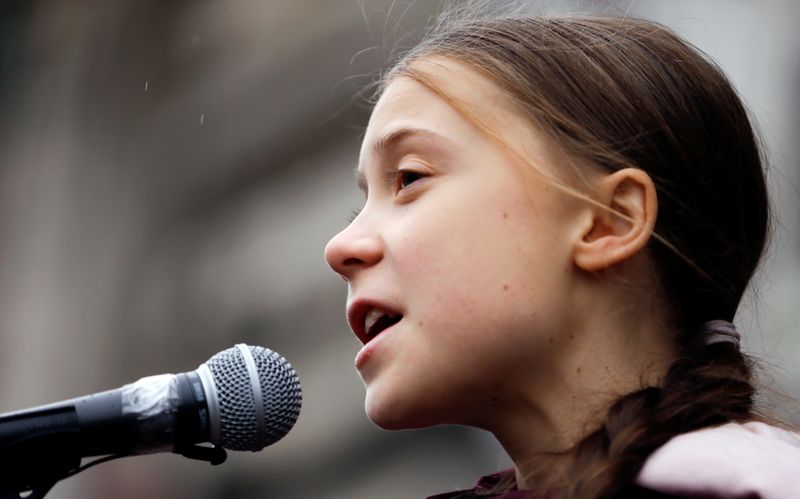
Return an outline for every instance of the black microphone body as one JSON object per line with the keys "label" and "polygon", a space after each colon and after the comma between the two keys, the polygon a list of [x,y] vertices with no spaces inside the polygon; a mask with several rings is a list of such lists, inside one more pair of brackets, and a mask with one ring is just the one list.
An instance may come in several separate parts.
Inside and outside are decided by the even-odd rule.
{"label": "black microphone body", "polygon": [[196,443],[209,442],[224,449],[258,451],[283,437],[291,428],[299,415],[301,396],[299,380],[290,364],[278,354],[262,347],[237,345],[214,356],[195,371],[146,377],[120,388],[24,410],[0,414],[0,492],[5,489],[21,490],[33,484],[48,480],[55,481],[75,471],[84,457],[111,455],[134,455],[161,452],[173,452],[218,463],[224,461],[225,454],[210,457],[202,446],[198,457]]}
{"label": "black microphone body", "polygon": [[[178,446],[208,441],[208,405],[199,375],[194,371],[175,375],[164,375],[145,378],[125,387],[28,409],[0,415],[0,447],[5,455],[9,446],[14,446],[16,442],[30,442],[63,434],[64,439],[73,434],[77,437],[75,452],[82,457],[87,457],[119,453],[130,454],[139,454],[171,450]],[[174,385],[177,398],[162,405],[172,404],[172,408],[168,407],[147,411],[133,404],[138,391],[144,390],[146,385],[160,385],[165,383]]]}

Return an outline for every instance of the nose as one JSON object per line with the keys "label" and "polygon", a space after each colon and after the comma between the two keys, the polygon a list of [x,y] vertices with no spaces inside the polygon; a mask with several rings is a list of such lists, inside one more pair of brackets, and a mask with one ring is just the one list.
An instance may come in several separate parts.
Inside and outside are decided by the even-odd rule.
{"label": "nose", "polygon": [[336,235],[327,243],[324,253],[328,265],[345,279],[349,281],[358,270],[372,266],[379,262],[383,256],[383,242],[378,234],[370,231],[356,219],[353,223]]}

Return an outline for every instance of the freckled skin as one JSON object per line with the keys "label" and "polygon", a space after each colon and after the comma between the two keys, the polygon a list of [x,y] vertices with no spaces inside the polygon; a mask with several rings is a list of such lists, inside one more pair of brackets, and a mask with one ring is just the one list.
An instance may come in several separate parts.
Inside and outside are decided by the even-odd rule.
{"label": "freckled skin", "polygon": [[[560,326],[574,313],[569,306],[569,280],[563,277],[565,268],[571,266],[567,220],[574,216],[575,201],[546,186],[549,181],[511,155],[437,95],[412,79],[401,77],[390,83],[374,109],[363,143],[359,166],[367,181],[369,195],[363,209],[349,227],[333,238],[325,251],[330,265],[348,280],[350,300],[366,296],[395,303],[405,317],[388,333],[360,373],[367,389],[366,408],[370,419],[383,428],[405,428],[447,423],[486,425],[485,404],[496,396],[506,400],[517,400],[531,377],[538,377],[556,357],[551,351]],[[458,157],[443,165],[420,150],[409,149],[433,166],[405,192],[396,192],[382,184],[381,165],[373,153],[374,141],[401,127],[431,128],[457,144]],[[546,149],[529,127],[521,137],[508,137],[509,143],[526,143],[526,150]],[[485,217],[488,206],[500,207],[502,218]],[[391,160],[402,167],[403,156]],[[522,125],[508,128],[517,134]],[[494,291],[499,287],[506,291],[501,296]],[[452,84],[468,86],[465,79]]]}

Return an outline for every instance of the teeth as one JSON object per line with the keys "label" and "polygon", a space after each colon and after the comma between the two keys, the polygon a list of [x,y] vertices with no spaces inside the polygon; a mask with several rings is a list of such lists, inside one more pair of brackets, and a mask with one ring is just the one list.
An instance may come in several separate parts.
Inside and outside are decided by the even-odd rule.
{"label": "teeth", "polygon": [[386,316],[392,318],[396,317],[394,315],[385,313],[378,309],[372,308],[367,314],[365,318],[364,323],[365,330],[368,334],[373,326],[379,321],[381,317]]}
{"label": "teeth", "polygon": [[371,309],[368,313],[365,318],[365,331],[368,333],[375,324],[384,314],[377,309]]}

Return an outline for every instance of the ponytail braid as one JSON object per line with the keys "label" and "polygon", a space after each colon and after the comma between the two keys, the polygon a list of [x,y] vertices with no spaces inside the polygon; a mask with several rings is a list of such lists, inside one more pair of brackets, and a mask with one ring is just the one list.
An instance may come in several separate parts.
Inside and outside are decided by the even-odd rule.
{"label": "ponytail braid", "polygon": [[[689,338],[686,345],[678,358],[673,361],[660,386],[644,388],[621,397],[611,406],[602,426],[585,438],[575,449],[570,485],[566,496],[572,498],[603,498],[624,497],[636,488],[635,481],[649,455],[673,437],[686,432],[729,422],[742,422],[752,419],[754,389],[751,383],[751,361],[739,350],[738,342],[722,341],[709,344]],[[697,337],[705,338],[709,331],[702,331]]]}

